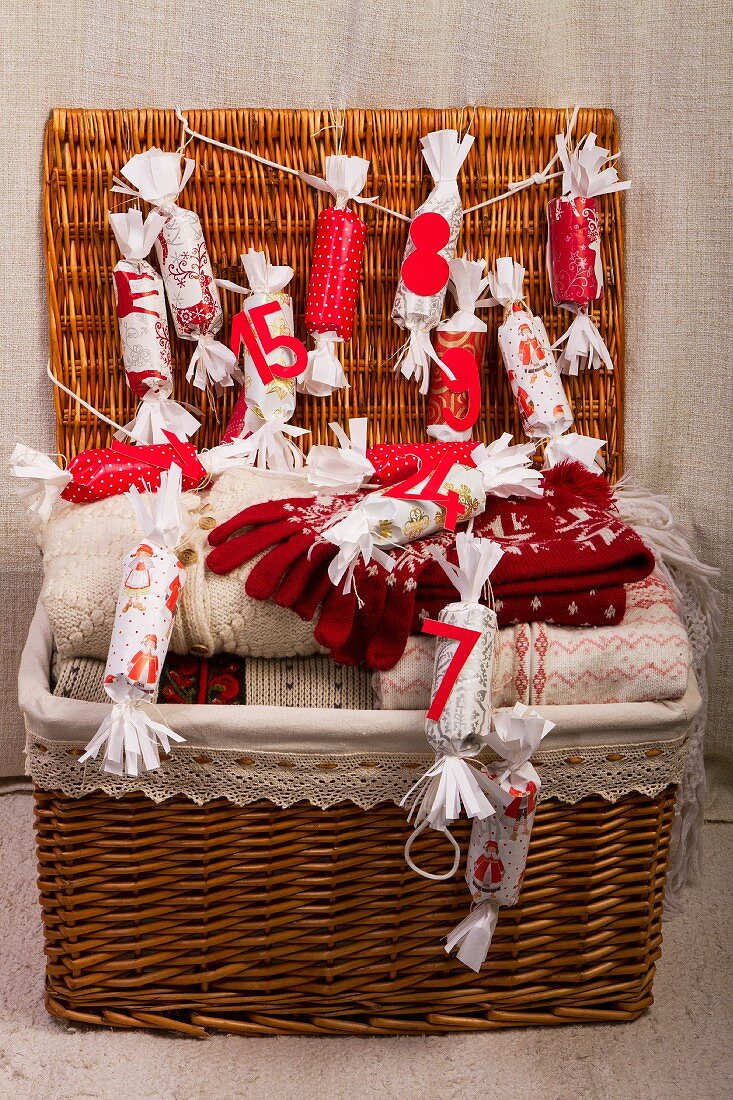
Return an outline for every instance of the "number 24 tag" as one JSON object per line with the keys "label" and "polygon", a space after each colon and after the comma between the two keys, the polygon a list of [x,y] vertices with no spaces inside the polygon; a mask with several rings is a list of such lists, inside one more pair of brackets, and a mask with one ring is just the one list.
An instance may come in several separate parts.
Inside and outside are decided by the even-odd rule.
{"label": "number 24 tag", "polygon": [[382,494],[385,497],[404,500],[416,500],[429,501],[445,508],[444,528],[449,531],[454,531],[458,520],[463,514],[465,510],[457,492],[451,489],[446,492],[441,492],[443,484],[450,470],[455,464],[455,459],[449,454],[442,456],[430,473],[427,479],[418,459],[418,470],[404,480],[384,490]]}

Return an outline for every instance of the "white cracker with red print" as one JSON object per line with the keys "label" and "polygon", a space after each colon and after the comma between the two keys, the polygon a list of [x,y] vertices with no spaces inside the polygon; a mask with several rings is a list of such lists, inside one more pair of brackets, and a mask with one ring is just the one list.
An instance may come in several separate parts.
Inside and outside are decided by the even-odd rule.
{"label": "white cracker with red print", "polygon": [[[153,719],[141,708],[155,693],[168,649],[176,607],[185,581],[185,570],[174,552],[183,532],[180,467],[175,465],[162,475],[160,493],[143,497],[134,487],[128,494],[139,523],[143,537],[124,559],[110,647],[104,675],[104,687],[114,705],[80,759],[81,764],[103,752],[100,770],[120,775],[135,775],[157,768],[160,763],[159,749],[169,752],[170,741],[183,741],[181,737]],[[144,500],[153,500],[149,509]]]}

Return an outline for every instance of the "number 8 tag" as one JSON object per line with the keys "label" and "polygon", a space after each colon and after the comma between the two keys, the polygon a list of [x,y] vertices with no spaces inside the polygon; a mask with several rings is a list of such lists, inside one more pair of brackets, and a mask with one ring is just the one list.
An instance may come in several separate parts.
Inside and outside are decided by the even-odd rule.
{"label": "number 8 tag", "polygon": [[449,262],[439,253],[450,241],[451,228],[446,218],[436,212],[427,212],[415,218],[410,226],[409,235],[415,248],[404,258],[401,270],[401,277],[407,290],[420,296],[430,296],[440,293],[447,285],[450,273]]}

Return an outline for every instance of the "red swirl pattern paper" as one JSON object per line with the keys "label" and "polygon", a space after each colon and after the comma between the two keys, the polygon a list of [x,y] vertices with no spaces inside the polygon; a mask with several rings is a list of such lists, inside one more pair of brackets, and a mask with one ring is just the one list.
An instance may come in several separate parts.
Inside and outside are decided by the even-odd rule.
{"label": "red swirl pattern paper", "polygon": [[[444,375],[434,362],[431,367],[430,385],[428,393],[427,418],[427,426],[445,424],[445,410],[452,412],[455,417],[464,418],[468,412],[469,400],[468,391],[452,392],[446,384]],[[485,354],[487,331],[461,332],[453,332],[448,330],[436,329],[434,333],[434,348],[440,359],[448,350],[462,348],[470,352],[475,359],[480,372]]]}
{"label": "red swirl pattern paper", "polygon": [[579,196],[573,198],[564,196],[551,200],[547,207],[549,272],[553,297],[556,304],[573,303],[585,308],[603,295],[603,277],[600,259],[600,235],[596,199]]}

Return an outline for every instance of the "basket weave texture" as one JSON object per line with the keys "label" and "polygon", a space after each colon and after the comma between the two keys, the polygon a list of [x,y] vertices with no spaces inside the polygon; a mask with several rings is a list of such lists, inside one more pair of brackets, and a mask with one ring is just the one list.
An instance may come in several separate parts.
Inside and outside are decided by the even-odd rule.
{"label": "basket weave texture", "polygon": [[[109,209],[126,209],[133,201],[111,192],[112,178],[132,155],[154,145],[175,150],[182,130],[172,111],[121,110],[107,111],[55,110],[47,126],[44,159],[44,217],[50,315],[51,366],[60,382],[120,425],[132,419],[136,403],[125,382],[110,273],[119,256],[107,219]],[[420,150],[420,138],[433,129],[469,127],[476,140],[458,180],[465,209],[542,169],[555,152],[555,134],[566,129],[566,112],[547,109],[479,109],[475,110],[345,111],[340,151],[367,157],[372,163],[365,194],[378,196],[381,203],[408,215],[424,200],[432,184]],[[179,201],[200,215],[216,277],[242,282],[241,253],[250,247],[266,250],[271,262],[291,264],[297,335],[306,341],[303,316],[317,212],[333,201],[293,176],[197,141],[187,151],[198,164]],[[328,421],[360,415],[370,418],[370,443],[424,440],[426,405],[413,381],[394,376],[394,359],[405,338],[390,316],[407,233],[406,223],[374,209],[359,208],[368,228],[355,334],[341,349],[350,388],[324,400],[300,395],[293,422],[311,430],[310,443],[329,442]],[[623,229],[620,192],[599,200],[606,293],[593,312],[615,364],[615,371],[598,370],[566,381],[579,432],[608,440],[609,471],[614,480],[622,473],[623,327]],[[527,269],[526,291],[531,308],[543,318],[553,341],[569,326],[570,314],[553,306],[545,266],[546,202],[560,192],[557,178],[466,216],[457,250],[489,261],[510,254]],[[327,111],[243,110],[190,111],[189,124],[205,135],[295,168],[322,176],[325,156],[338,151],[338,134]],[[522,438],[518,416],[495,341],[502,310],[482,310],[489,327],[483,378],[483,413],[475,434],[486,443],[507,430]],[[58,449],[69,458],[84,448],[107,444],[110,429],[66,395],[56,390]],[[599,145],[618,151],[618,126],[611,110],[581,110],[575,133],[596,132]],[[201,406],[203,396],[184,381],[193,345],[177,339],[171,328],[177,398]],[[232,403],[232,390],[214,409],[205,408],[205,423],[195,438],[199,448],[217,443]],[[241,297],[223,291],[226,341],[232,315],[241,308]]]}
{"label": "basket weave texture", "polygon": [[[630,794],[613,805],[595,797],[569,807],[550,799],[539,806],[520,906],[503,909],[487,962],[476,976],[444,953],[440,940],[467,912],[469,896],[461,876],[447,883],[425,882],[406,867],[402,850],[408,833],[403,810],[387,803],[367,812],[347,803],[325,811],[302,802],[285,813],[265,801],[241,808],[220,800],[200,807],[180,797],[157,805],[137,794],[116,800],[98,792],[77,800],[37,789],[36,823],[47,962],[48,1011],[67,1020],[123,1027],[156,1027],[198,1036],[217,1029],[255,1035],[289,1032],[363,1034],[421,1033],[634,1018],[650,1004],[654,964],[660,952],[662,899],[674,799],[672,787],[655,799]],[[132,419],[135,404],[124,380],[111,277],[118,256],[106,214],[130,204],[109,190],[128,157],[150,146],[177,148],[181,130],[172,112],[55,110],[47,125],[44,158],[44,209],[52,370],[72,391],[119,424]],[[293,177],[196,142],[197,169],[180,201],[200,214],[216,277],[241,281],[240,253],[250,247],[266,250],[271,262],[293,265],[295,314],[300,338],[316,215],[330,200]],[[405,336],[389,319],[407,231],[403,221],[362,207],[368,230],[355,333],[341,351],[351,387],[324,401],[300,396],[293,422],[310,429],[312,443],[328,441],[328,421],[368,415],[371,442],[425,439],[425,402],[414,383],[395,376],[392,365]],[[341,151],[366,156],[373,163],[365,193],[409,215],[431,189],[418,139],[432,129],[465,127],[470,114],[456,110],[354,111],[345,112]],[[594,314],[617,367],[566,380],[578,431],[606,439],[610,475],[621,475],[623,447],[623,225],[619,193],[599,202],[606,291]],[[561,110],[477,108],[470,122],[476,142],[459,179],[464,208],[483,201],[545,166],[567,121]],[[559,191],[556,179],[466,216],[457,251],[489,260],[510,254],[527,268],[526,296],[555,340],[571,318],[553,306],[545,267],[545,205]],[[318,175],[338,141],[329,113],[241,109],[189,113],[190,125],[214,138]],[[486,442],[508,430],[521,439],[519,420],[496,345],[500,311],[489,310],[483,417],[475,433]],[[58,448],[68,456],[109,442],[109,430],[75,402],[56,390]],[[582,110],[576,133],[595,130],[600,144],[618,151],[617,125],[610,110]],[[193,346],[179,341],[171,329],[177,400],[201,401],[183,375]],[[234,396],[230,391],[216,410],[206,407],[198,447],[217,443]],[[445,867],[444,837],[431,833],[420,838],[417,859],[437,871]],[[242,300],[225,291],[225,336]],[[456,833],[466,850],[466,823]]]}
{"label": "basket weave texture", "polygon": [[[461,876],[442,884],[421,879],[405,867],[403,848],[408,833],[402,809],[386,803],[368,812],[346,803],[326,811],[301,803],[285,812],[263,801],[242,809],[222,800],[198,806],[180,797],[158,805],[138,794],[115,800],[101,793],[74,800],[55,793],[36,791],[36,825],[47,960],[47,1006],[53,1014],[72,1021],[126,1027],[152,1026],[202,1036],[210,1029],[252,1034],[299,1033],[389,1034],[473,1030],[512,1026],[632,1019],[650,1005],[654,964],[660,953],[663,892],[674,799],[672,787],[654,799],[631,794],[615,804],[589,797],[571,808],[549,799],[538,806],[521,903],[514,909],[503,909],[487,961],[477,976],[445,954],[439,940],[466,915],[468,893]],[[431,831],[415,844],[416,857],[439,873],[448,860],[445,838]],[[464,821],[455,832],[465,851],[468,828]]]}

